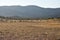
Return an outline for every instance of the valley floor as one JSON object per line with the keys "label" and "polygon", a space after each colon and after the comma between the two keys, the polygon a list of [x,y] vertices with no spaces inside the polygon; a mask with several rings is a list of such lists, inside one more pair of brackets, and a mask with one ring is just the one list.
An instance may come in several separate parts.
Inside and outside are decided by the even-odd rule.
{"label": "valley floor", "polygon": [[18,21],[6,22],[0,22],[0,40],[60,40],[60,21],[58,20],[26,20],[22,21],[16,20]]}

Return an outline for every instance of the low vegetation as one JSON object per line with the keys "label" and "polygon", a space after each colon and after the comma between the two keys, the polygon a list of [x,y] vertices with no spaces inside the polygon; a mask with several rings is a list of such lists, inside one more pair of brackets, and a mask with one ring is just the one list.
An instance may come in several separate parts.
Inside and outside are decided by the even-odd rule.
{"label": "low vegetation", "polygon": [[14,20],[16,19],[12,20],[8,19],[9,20],[5,19],[0,19],[0,40],[60,40],[60,20],[59,22],[60,19],[55,19],[57,18],[53,19],[50,19],[50,18],[46,20]]}

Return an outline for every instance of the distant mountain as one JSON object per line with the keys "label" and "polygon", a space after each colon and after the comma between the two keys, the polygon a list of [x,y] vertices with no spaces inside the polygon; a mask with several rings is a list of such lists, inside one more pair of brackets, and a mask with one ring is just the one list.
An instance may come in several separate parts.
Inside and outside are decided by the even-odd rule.
{"label": "distant mountain", "polygon": [[30,6],[0,6],[0,16],[18,16],[24,18],[22,17],[27,18],[48,18],[51,17],[49,18],[54,17],[60,17],[60,8],[44,8],[33,5],[28,5]]}

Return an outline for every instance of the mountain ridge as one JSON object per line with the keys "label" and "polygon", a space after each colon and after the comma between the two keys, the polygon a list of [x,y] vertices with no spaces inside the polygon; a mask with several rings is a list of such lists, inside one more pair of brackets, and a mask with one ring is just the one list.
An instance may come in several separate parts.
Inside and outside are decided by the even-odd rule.
{"label": "mountain ridge", "polygon": [[0,6],[0,16],[17,16],[29,18],[43,18],[56,17],[60,17],[60,8],[45,8],[33,5],[25,6],[21,6],[17,5],[19,6],[16,5],[14,6]]}

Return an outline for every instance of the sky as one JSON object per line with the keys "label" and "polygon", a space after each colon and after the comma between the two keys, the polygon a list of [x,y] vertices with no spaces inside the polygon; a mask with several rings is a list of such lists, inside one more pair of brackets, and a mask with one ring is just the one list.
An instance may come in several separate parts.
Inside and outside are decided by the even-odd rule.
{"label": "sky", "polygon": [[0,0],[0,6],[5,6],[18,5],[24,6],[31,5],[36,5],[41,7],[50,8],[58,8],[59,7],[60,9],[60,0]]}

